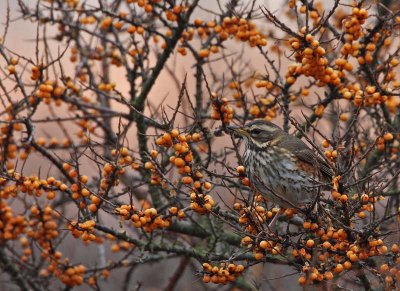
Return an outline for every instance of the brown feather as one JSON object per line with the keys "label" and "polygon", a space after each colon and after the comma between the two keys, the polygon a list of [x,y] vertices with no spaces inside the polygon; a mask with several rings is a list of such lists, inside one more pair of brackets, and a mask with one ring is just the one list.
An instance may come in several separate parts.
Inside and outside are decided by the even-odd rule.
{"label": "brown feather", "polygon": [[285,138],[279,140],[277,145],[287,150],[295,155],[301,162],[305,163],[304,167],[316,169],[328,180],[332,179],[333,173],[329,166],[323,159],[318,156],[301,140],[294,136],[285,133]]}

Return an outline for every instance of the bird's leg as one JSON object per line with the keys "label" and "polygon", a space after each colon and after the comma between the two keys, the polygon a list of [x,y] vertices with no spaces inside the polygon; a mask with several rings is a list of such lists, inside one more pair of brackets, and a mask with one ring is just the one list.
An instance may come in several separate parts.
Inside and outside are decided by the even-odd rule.
{"label": "bird's leg", "polygon": [[284,209],[280,208],[276,214],[275,215],[271,222],[269,223],[268,227],[271,228],[276,224],[276,222],[280,215],[284,213]]}
{"label": "bird's leg", "polygon": [[317,215],[318,217],[318,203],[315,203],[314,207],[314,211]]}

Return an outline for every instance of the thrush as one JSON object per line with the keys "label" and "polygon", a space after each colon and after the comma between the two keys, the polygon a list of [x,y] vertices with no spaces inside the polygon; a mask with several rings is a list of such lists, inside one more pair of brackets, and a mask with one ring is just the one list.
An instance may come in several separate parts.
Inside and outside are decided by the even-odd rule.
{"label": "thrush", "polygon": [[244,139],[245,145],[245,151],[243,157],[243,162],[246,169],[246,174],[255,190],[259,192],[270,201],[283,208],[300,208],[308,204],[315,202],[322,186],[328,184],[331,180],[333,173],[329,165],[300,139],[287,133],[278,126],[271,122],[263,120],[255,120],[240,127],[234,126],[227,127],[238,136]]}

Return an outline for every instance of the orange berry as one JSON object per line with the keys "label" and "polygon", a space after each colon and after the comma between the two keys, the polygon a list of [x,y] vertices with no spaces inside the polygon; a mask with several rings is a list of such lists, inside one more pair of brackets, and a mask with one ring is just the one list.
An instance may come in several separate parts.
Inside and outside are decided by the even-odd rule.
{"label": "orange berry", "polygon": [[329,140],[328,142],[325,138],[322,142],[322,146],[325,148],[329,147]]}
{"label": "orange berry", "polygon": [[180,132],[176,129],[172,130],[170,134],[171,136],[171,137],[175,138],[178,137],[179,133]]}
{"label": "orange berry", "polygon": [[46,139],[42,138],[38,138],[36,142],[37,144],[43,147],[46,145]]}
{"label": "orange berry", "polygon": [[315,39],[314,38],[311,34],[307,34],[305,38],[307,42],[311,42]]}
{"label": "orange berry", "polygon": [[332,280],[334,276],[332,272],[328,271],[324,274],[325,279],[330,280]]}
{"label": "orange berry", "polygon": [[62,191],[66,191],[68,188],[68,186],[64,184],[61,184],[59,187],[60,190]]}
{"label": "orange berry", "polygon": [[201,49],[198,54],[199,54],[199,57],[202,58],[207,58],[209,56],[210,52],[208,49]]}
{"label": "orange berry", "polygon": [[384,140],[387,141],[392,141],[394,137],[393,138],[393,134],[389,133],[385,133],[384,136]]}
{"label": "orange berry", "polygon": [[193,179],[191,177],[187,176],[186,176],[182,178],[182,183],[186,184],[187,185],[193,183]]}
{"label": "orange berry", "polygon": [[51,191],[49,192],[48,193],[46,197],[48,200],[51,200],[55,198],[55,192]]}
{"label": "orange berry", "polygon": [[211,281],[216,284],[220,283],[219,282],[219,280],[218,276],[214,275],[211,277]]}
{"label": "orange berry", "polygon": [[7,69],[10,75],[11,74],[15,74],[16,73],[16,69],[14,65],[9,65],[7,68]]}
{"label": "orange berry", "polygon": [[71,169],[71,165],[67,163],[64,163],[63,166],[63,168],[65,171],[69,171]]}
{"label": "orange berry", "polygon": [[90,212],[91,211],[92,212],[96,212],[97,210],[97,205],[95,204],[90,204],[88,208]]}
{"label": "orange berry", "polygon": [[348,270],[351,269],[352,265],[353,264],[349,261],[345,261],[343,264],[343,267]]}
{"label": "orange berry", "polygon": [[298,283],[301,285],[305,285],[307,281],[306,277],[305,276],[301,276],[300,278],[299,276]]}
{"label": "orange berry", "polygon": [[236,273],[240,273],[244,271],[245,267],[242,265],[240,264],[236,266],[236,270],[235,271]]}
{"label": "orange berry", "polygon": [[120,246],[116,244],[113,244],[111,247],[111,251],[115,253],[120,251]]}
{"label": "orange berry", "polygon": [[96,204],[96,205],[100,203],[101,199],[97,196],[91,195],[90,198],[92,202],[92,203]]}
{"label": "orange berry", "polygon": [[307,239],[306,245],[308,248],[312,248],[313,247],[315,243],[314,240],[310,239],[308,241]]}
{"label": "orange berry", "polygon": [[306,229],[310,229],[311,227],[311,222],[307,221],[306,220],[303,224],[303,228]]}
{"label": "orange berry", "polygon": [[73,169],[69,171],[68,175],[72,178],[73,178],[77,177],[77,173],[78,174],[76,170],[74,169]]}
{"label": "orange berry", "polygon": [[212,184],[208,182],[205,182],[203,185],[203,186],[206,190],[210,190],[212,188]]}
{"label": "orange berry", "polygon": [[257,252],[254,254],[254,258],[257,260],[262,260],[264,256],[263,253],[259,252]]}
{"label": "orange berry", "polygon": [[250,186],[251,185],[250,181],[247,177],[242,179],[242,184],[246,186]]}
{"label": "orange berry", "polygon": [[338,265],[334,268],[334,272],[337,273],[341,273],[343,270],[343,265],[341,264],[336,264]]}
{"label": "orange berry", "polygon": [[126,156],[129,154],[129,151],[126,147],[122,147],[120,150],[120,152],[121,156],[125,157]]}
{"label": "orange berry", "polygon": [[179,167],[183,167],[186,163],[185,162],[182,158],[176,158],[174,161],[175,166]]}
{"label": "orange berry", "polygon": [[317,106],[315,110],[315,112],[314,110],[316,116],[321,117],[323,115],[325,108],[322,104],[321,104]]}
{"label": "orange berry", "polygon": [[153,166],[152,162],[148,162],[150,161],[146,162],[144,166],[145,168],[145,169],[149,170],[154,168],[154,164]]}
{"label": "orange berry", "polygon": [[322,244],[323,248],[328,249],[330,249],[332,245],[331,244],[329,241],[326,241]]}
{"label": "orange berry", "polygon": [[80,181],[81,183],[86,184],[88,181],[88,176],[84,175],[80,176]]}
{"label": "orange berry", "polygon": [[170,143],[172,142],[172,138],[171,134],[167,133],[164,133],[163,136],[163,138],[166,143]]}
{"label": "orange berry", "polygon": [[332,191],[332,193],[331,194],[333,199],[338,200],[341,196],[341,194],[340,193],[336,191]]}
{"label": "orange berry", "polygon": [[358,217],[362,219],[365,218],[366,218],[366,213],[362,211],[357,213]]}
{"label": "orange berry", "polygon": [[265,249],[269,248],[271,247],[270,243],[264,240],[259,243],[260,248]]}
{"label": "orange berry", "polygon": [[340,200],[342,203],[346,203],[348,200],[348,196],[345,194],[344,194],[340,196]]}
{"label": "orange berry", "polygon": [[127,28],[127,32],[131,34],[135,32],[136,32],[136,27],[132,25]]}
{"label": "orange berry", "polygon": [[344,113],[342,113],[341,115],[340,113],[339,119],[344,122],[346,122],[348,119],[348,114]]}
{"label": "orange berry", "polygon": [[359,259],[357,255],[353,253],[354,254],[351,254],[349,258],[351,262],[357,262]]}
{"label": "orange berry", "polygon": [[286,82],[290,85],[294,83],[295,83],[296,79],[294,77],[290,76],[286,78]]}
{"label": "orange berry", "polygon": [[327,149],[324,153],[324,154],[328,159],[332,157],[332,151],[328,150]]}
{"label": "orange berry", "polygon": [[202,280],[203,280],[204,283],[209,283],[211,281],[211,277],[208,275],[204,275]]}
{"label": "orange berry", "polygon": [[89,190],[85,188],[84,187],[81,191],[81,195],[84,197],[88,197],[90,194]]}
{"label": "orange berry", "polygon": [[243,166],[238,166],[236,169],[236,171],[240,174],[244,174],[245,172],[245,167]]}
{"label": "orange berry", "polygon": [[110,163],[106,163],[103,168],[106,173],[111,173],[113,169],[112,165]]}
{"label": "orange berry", "polygon": [[390,269],[389,268],[388,264],[382,264],[380,267],[380,271],[382,272],[386,272]]}

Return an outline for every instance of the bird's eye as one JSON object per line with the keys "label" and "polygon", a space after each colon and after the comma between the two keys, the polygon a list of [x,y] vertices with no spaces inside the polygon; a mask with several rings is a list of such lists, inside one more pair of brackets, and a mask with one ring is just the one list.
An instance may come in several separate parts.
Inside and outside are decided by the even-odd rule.
{"label": "bird's eye", "polygon": [[254,137],[255,136],[259,135],[259,134],[263,131],[257,128],[253,129],[252,128],[251,133]]}

